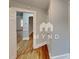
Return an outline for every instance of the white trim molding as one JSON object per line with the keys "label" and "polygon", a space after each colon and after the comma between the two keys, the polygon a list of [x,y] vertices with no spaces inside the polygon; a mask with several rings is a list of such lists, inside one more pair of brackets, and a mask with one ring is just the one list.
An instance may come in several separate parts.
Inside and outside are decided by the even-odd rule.
{"label": "white trim molding", "polygon": [[70,59],[70,54],[68,53],[60,55],[59,55],[52,57],[49,58],[51,59]]}

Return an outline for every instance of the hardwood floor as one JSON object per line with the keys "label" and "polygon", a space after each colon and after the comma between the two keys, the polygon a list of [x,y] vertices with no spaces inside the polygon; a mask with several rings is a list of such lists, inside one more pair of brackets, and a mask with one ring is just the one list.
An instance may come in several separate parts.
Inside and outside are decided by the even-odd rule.
{"label": "hardwood floor", "polygon": [[[48,48],[47,45],[45,45],[39,48],[35,49],[33,49],[33,34],[32,32],[30,36],[29,34],[29,40],[25,41],[23,41],[21,36],[19,35],[16,36],[18,37],[17,40],[18,38],[17,45],[18,43],[17,48],[18,46],[17,51],[17,58],[15,59],[50,59],[49,56]],[[19,38],[19,36],[20,36],[20,37]],[[19,39],[20,39],[20,40],[19,41]]]}

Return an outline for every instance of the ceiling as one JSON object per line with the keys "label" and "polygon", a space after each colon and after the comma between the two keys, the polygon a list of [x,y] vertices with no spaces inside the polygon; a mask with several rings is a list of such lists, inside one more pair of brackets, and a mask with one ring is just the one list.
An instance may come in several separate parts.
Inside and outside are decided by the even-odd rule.
{"label": "ceiling", "polygon": [[[10,0],[10,1],[15,1],[15,2],[22,3],[22,4],[25,4],[30,6],[35,7],[40,9],[48,10],[49,7],[50,0]],[[69,2],[70,0],[59,0],[59,1]],[[54,1],[54,0],[53,1]],[[56,1],[56,0],[55,0]]]}
{"label": "ceiling", "polygon": [[50,0],[14,0],[17,2],[23,3],[34,7],[39,8],[46,10],[48,9]]}

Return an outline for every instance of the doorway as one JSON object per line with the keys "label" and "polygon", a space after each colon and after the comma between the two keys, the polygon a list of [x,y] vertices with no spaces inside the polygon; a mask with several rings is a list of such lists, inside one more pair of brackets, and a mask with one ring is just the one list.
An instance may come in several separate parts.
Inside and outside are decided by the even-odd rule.
{"label": "doorway", "polygon": [[16,27],[17,31],[17,50],[16,48],[17,52],[17,58],[15,59],[49,59],[49,55],[48,52],[49,54],[47,45],[45,45],[36,49],[33,48],[33,45],[34,41],[32,40],[34,40],[33,36],[34,38],[33,29],[34,28],[33,25],[34,25],[33,22],[33,14],[32,13],[24,12],[17,12],[16,15],[16,25],[17,29]]}
{"label": "doorway", "polygon": [[[24,12],[17,12],[16,15],[16,25],[17,29],[16,27],[17,31],[17,57],[18,57],[26,53],[27,52],[29,51],[27,51],[29,47],[28,46],[30,45],[28,45],[30,37],[30,36],[33,32],[33,14],[32,13]],[[30,44],[32,45],[34,44]],[[31,47],[33,46],[29,46]],[[30,50],[30,49],[29,48],[29,50]]]}

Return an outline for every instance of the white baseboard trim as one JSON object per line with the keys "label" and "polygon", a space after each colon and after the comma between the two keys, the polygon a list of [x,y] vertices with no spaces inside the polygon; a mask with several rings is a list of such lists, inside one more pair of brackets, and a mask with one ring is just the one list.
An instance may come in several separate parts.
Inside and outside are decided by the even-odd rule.
{"label": "white baseboard trim", "polygon": [[34,49],[44,46],[46,43],[47,45],[47,41],[41,43],[40,44],[34,45],[33,46]]}
{"label": "white baseboard trim", "polygon": [[[65,58],[62,57],[68,57],[68,59],[70,59],[70,54],[69,53],[63,54],[61,55],[50,57],[50,59],[59,59],[62,58],[62,59],[65,59]],[[66,59],[67,59],[67,58]]]}

